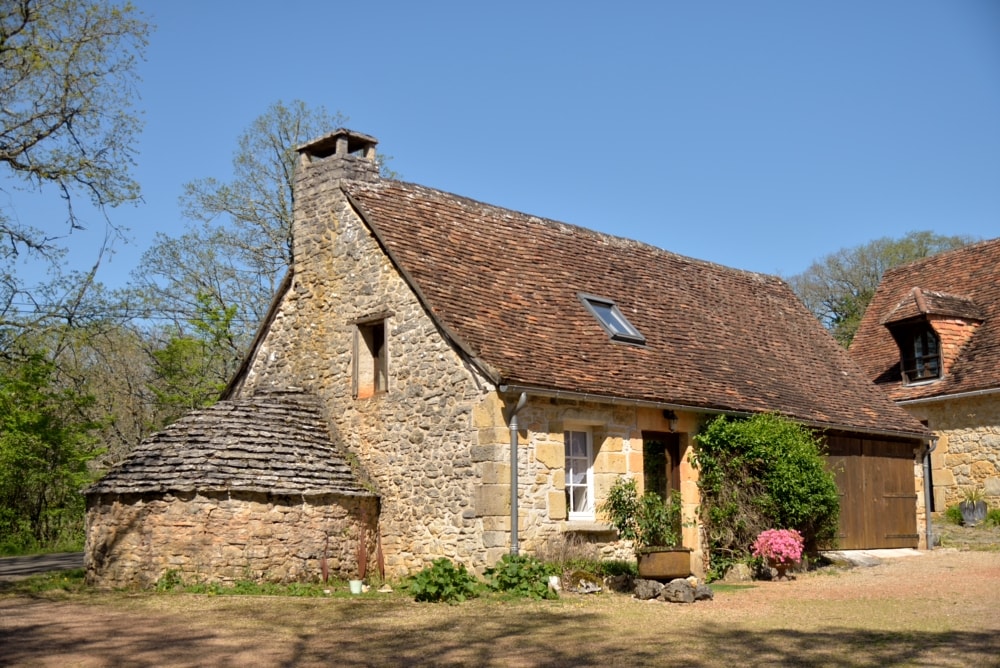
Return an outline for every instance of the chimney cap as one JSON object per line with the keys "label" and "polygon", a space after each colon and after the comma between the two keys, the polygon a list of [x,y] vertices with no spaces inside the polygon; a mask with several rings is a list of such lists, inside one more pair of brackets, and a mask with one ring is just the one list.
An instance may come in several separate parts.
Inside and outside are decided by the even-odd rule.
{"label": "chimney cap", "polygon": [[331,132],[298,146],[295,150],[300,154],[304,154],[312,157],[323,158],[336,154],[338,143],[346,140],[346,153],[351,154],[359,152],[366,155],[373,150],[379,141],[374,137],[344,128],[339,128]]}

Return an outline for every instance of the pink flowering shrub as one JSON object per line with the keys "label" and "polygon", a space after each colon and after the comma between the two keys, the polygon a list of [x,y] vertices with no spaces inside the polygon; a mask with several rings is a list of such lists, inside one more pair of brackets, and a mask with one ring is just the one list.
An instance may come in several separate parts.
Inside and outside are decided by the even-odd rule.
{"label": "pink flowering shrub", "polygon": [[778,564],[793,564],[801,561],[804,542],[803,538],[798,531],[790,529],[769,529],[760,533],[753,544],[753,555]]}

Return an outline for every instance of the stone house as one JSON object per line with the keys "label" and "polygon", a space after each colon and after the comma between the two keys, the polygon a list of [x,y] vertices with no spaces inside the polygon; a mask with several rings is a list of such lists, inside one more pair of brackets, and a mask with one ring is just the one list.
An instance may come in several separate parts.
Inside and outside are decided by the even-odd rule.
{"label": "stone house", "polygon": [[[692,438],[703,420],[719,413],[742,415],[774,410],[850,444],[890,444],[907,469],[912,496],[914,456],[928,435],[925,429],[875,388],[780,279],[679,256],[653,246],[501,208],[422,186],[378,178],[374,138],[341,129],[301,147],[295,182],[294,262],[244,363],[224,395],[222,405],[296,387],[321,407],[330,439],[363,483],[351,488],[376,493],[378,514],[367,555],[393,577],[416,571],[437,557],[449,557],[480,571],[511,550],[536,554],[576,540],[590,543],[609,557],[629,554],[597,509],[617,476],[635,476],[643,487],[681,494],[692,572],[703,573],[704,557],[697,519],[697,472],[691,464]],[[123,487],[96,488],[90,493],[88,519],[94,536],[120,523]],[[227,549],[236,556],[268,544],[269,535],[248,532]],[[316,538],[310,548],[301,545],[295,557],[314,575],[324,549]],[[865,518],[879,518],[882,508],[859,493],[856,511]],[[915,506],[911,495],[903,532],[916,544]],[[153,579],[164,569],[163,558],[147,566]],[[102,541],[88,541],[89,555]],[[341,565],[358,569],[347,555]],[[252,570],[267,577],[259,563]]]}
{"label": "stone house", "polygon": [[[1000,501],[1000,238],[936,255],[886,272],[864,316],[849,352],[866,373],[891,399],[930,428],[937,438],[928,469],[931,511],[940,511],[960,501],[965,490],[974,488],[984,492],[993,507]],[[919,485],[925,485],[925,471],[918,471]]]}

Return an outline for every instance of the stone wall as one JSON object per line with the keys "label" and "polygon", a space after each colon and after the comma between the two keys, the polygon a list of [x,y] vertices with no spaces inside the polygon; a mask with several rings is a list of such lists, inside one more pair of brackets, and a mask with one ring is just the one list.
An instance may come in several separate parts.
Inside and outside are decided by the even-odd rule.
{"label": "stone wall", "polygon": [[[363,554],[371,568],[375,568],[377,501],[369,497],[275,497],[250,493],[237,495],[193,494],[179,495],[106,495],[89,500],[87,512],[87,541],[85,560],[88,583],[103,588],[151,587],[170,570],[177,573],[184,582],[232,582],[238,580],[276,582],[321,581],[324,557],[330,578],[358,578],[358,555]],[[364,540],[364,551],[359,551],[360,541]]]}
{"label": "stone wall", "polygon": [[[419,570],[440,556],[455,559],[476,570],[487,566],[482,521],[474,508],[480,474],[472,455],[480,440],[472,424],[472,411],[493,389],[456,351],[438,328],[364,223],[357,216],[335,183],[325,178],[323,162],[302,169],[297,183],[294,280],[255,356],[241,391],[246,392],[258,387],[301,387],[319,396],[327,407],[332,436],[352,454],[382,500],[380,525],[387,575],[395,578]],[[353,355],[359,323],[383,320],[387,353],[387,388],[365,399],[352,396]]]}
{"label": "stone wall", "polygon": [[919,419],[927,422],[928,426],[938,437],[937,447],[931,456],[934,504],[937,512],[962,500],[963,489],[975,487],[984,492],[991,507],[1000,506],[1000,392],[981,396],[924,403],[903,405],[909,412]]}
{"label": "stone wall", "polygon": [[[504,397],[448,340],[339,189],[327,163],[309,162],[297,172],[294,279],[251,363],[240,392],[267,387],[301,387],[324,399],[333,437],[353,455],[381,498],[380,532],[388,577],[400,577],[421,569],[438,557],[448,557],[480,572],[510,550],[510,436],[505,417],[515,397]],[[577,404],[533,398],[521,415],[519,531],[523,549],[530,553],[575,531],[603,543],[614,538],[607,525],[594,527],[568,526],[565,516],[562,431],[569,422],[594,426],[598,499],[620,473],[642,473],[640,429],[668,430],[660,412],[627,407]],[[358,328],[374,321],[384,322],[387,353],[387,386],[369,397],[354,397],[351,388]],[[692,516],[698,500],[695,484],[684,490],[686,508]],[[697,548],[697,529],[685,528],[685,544]],[[607,555],[630,554],[621,545],[604,548]]]}
{"label": "stone wall", "polygon": [[[552,554],[561,552],[563,543],[585,545],[603,559],[629,559],[635,555],[631,543],[618,540],[615,532],[598,512],[594,522],[568,521],[565,491],[565,430],[586,430],[592,434],[594,486],[597,507],[606,498],[607,492],[619,475],[635,476],[642,490],[643,474],[643,452],[642,431],[668,432],[670,428],[661,411],[628,405],[618,405],[531,396],[518,416],[519,424],[518,488],[519,492],[518,525],[521,553]],[[484,481],[477,494],[477,513],[482,516],[487,559],[495,561],[510,549],[510,438],[501,401],[497,398],[478,407],[474,415],[481,442],[473,454]],[[690,463],[690,440],[681,432],[682,460],[680,467],[684,546],[692,548],[692,570],[697,574],[703,573],[703,557],[696,520],[698,503],[697,472]],[[681,414],[678,431],[694,432],[696,416]]]}

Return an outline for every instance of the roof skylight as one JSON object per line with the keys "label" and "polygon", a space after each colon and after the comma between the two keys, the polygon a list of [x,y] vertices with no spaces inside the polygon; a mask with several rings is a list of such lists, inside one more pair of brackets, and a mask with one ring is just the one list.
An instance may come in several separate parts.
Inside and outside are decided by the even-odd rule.
{"label": "roof skylight", "polygon": [[578,295],[581,301],[594,316],[613,340],[639,344],[645,344],[645,337],[631,324],[613,301],[609,299],[586,294],[580,293]]}

